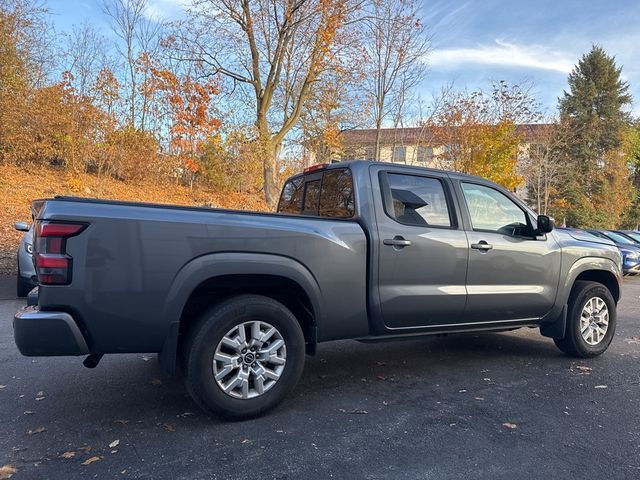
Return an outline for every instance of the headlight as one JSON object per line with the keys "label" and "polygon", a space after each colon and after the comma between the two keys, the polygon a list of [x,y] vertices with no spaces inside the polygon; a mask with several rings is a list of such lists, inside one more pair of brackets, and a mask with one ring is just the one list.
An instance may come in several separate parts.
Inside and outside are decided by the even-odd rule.
{"label": "headlight", "polygon": [[636,261],[640,260],[640,253],[639,253],[635,251],[627,250],[623,250],[621,251],[623,258],[623,262],[632,261]]}
{"label": "headlight", "polygon": [[33,248],[32,244],[29,243],[25,243],[25,249],[30,255],[33,254]]}

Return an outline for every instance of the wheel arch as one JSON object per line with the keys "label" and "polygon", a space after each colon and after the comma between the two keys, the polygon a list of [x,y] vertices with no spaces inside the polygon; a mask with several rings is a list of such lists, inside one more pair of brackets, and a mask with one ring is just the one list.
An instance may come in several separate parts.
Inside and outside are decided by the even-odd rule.
{"label": "wheel arch", "polygon": [[564,339],[568,310],[568,301],[577,281],[592,281],[604,285],[611,293],[617,304],[621,295],[619,270],[615,262],[607,258],[599,257],[583,257],[574,263],[565,276],[565,282],[561,284],[555,307],[540,325],[540,330],[542,335],[556,339]]}
{"label": "wheel arch", "polygon": [[562,293],[559,303],[566,304],[575,285],[576,281],[582,280],[589,281],[594,281],[605,285],[610,291],[616,302],[620,300],[621,292],[620,285],[621,273],[617,264],[612,259],[601,257],[582,257],[573,264],[565,276],[565,281],[562,287]]}
{"label": "wheel arch", "polygon": [[617,304],[620,298],[620,286],[615,275],[612,272],[604,270],[584,270],[575,279],[572,288],[573,289],[578,281],[590,281],[599,283],[605,286],[610,292]]}
{"label": "wheel arch", "polygon": [[305,337],[307,353],[314,354],[317,338],[317,321],[321,316],[320,287],[311,272],[301,262],[280,255],[226,252],[207,255],[193,260],[187,264],[178,272],[166,297],[164,316],[168,329],[162,349],[159,354],[161,366],[171,373],[176,369],[181,337],[194,323],[201,313],[216,303],[234,296],[248,293],[262,295],[275,299],[290,309],[299,321]]}

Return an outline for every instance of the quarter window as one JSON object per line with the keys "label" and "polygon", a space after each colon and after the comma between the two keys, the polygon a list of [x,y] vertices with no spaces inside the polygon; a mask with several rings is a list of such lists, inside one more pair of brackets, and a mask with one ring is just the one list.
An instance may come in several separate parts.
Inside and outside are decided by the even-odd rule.
{"label": "quarter window", "polygon": [[392,212],[387,212],[397,221],[404,224],[419,226],[451,227],[452,223],[446,197],[442,183],[439,179],[412,175],[398,174],[387,174],[392,203]]}
{"label": "quarter window", "polygon": [[469,212],[472,226],[474,230],[490,231],[514,236],[527,234],[530,229],[528,225],[526,214],[519,206],[504,194],[493,188],[481,185],[463,182],[461,185]]}

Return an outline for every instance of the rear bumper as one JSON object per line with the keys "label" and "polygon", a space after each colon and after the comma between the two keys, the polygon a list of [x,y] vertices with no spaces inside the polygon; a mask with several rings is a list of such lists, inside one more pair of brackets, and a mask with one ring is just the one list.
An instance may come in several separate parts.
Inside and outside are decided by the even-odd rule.
{"label": "rear bumper", "polygon": [[61,356],[84,355],[90,353],[85,338],[70,314],[62,312],[39,311],[36,306],[28,306],[15,313],[13,324],[15,342],[20,352],[26,356]]}

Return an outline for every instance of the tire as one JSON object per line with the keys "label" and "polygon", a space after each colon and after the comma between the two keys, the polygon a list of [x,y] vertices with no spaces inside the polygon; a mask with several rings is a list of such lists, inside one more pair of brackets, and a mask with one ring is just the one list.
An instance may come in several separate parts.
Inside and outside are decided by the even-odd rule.
{"label": "tire", "polygon": [[[241,419],[255,417],[273,408],[280,403],[295,386],[303,371],[305,359],[305,338],[296,317],[282,304],[270,298],[256,295],[240,295],[219,304],[205,312],[190,331],[183,346],[183,370],[188,391],[196,403],[206,412],[232,419]],[[255,340],[254,330],[256,323],[260,326],[257,330],[263,339],[272,332],[263,344]],[[226,392],[222,389],[232,387],[236,380],[242,382]],[[241,328],[247,341],[239,341]],[[255,357],[253,365],[248,358],[252,352]],[[233,358],[233,362],[217,360],[220,358]],[[231,339],[238,343],[233,348],[229,347]],[[248,376],[247,380],[240,380],[241,375]],[[274,350],[270,357],[267,350]],[[215,379],[216,372],[222,378]],[[225,374],[227,368],[233,369]],[[275,374],[280,376],[274,380]]]}
{"label": "tire", "polygon": [[[560,350],[569,355],[582,358],[594,357],[600,355],[606,351],[615,335],[616,321],[616,303],[609,290],[601,283],[586,281],[576,281],[569,298],[565,335],[563,339],[554,339],[555,344]],[[605,305],[608,316],[608,321],[606,332],[602,335],[603,325],[603,314],[594,317],[590,320],[584,320],[596,325],[597,329],[589,328],[585,332],[588,338],[584,337],[582,332],[584,325],[581,319],[584,310],[591,308],[595,311],[604,312]]]}

